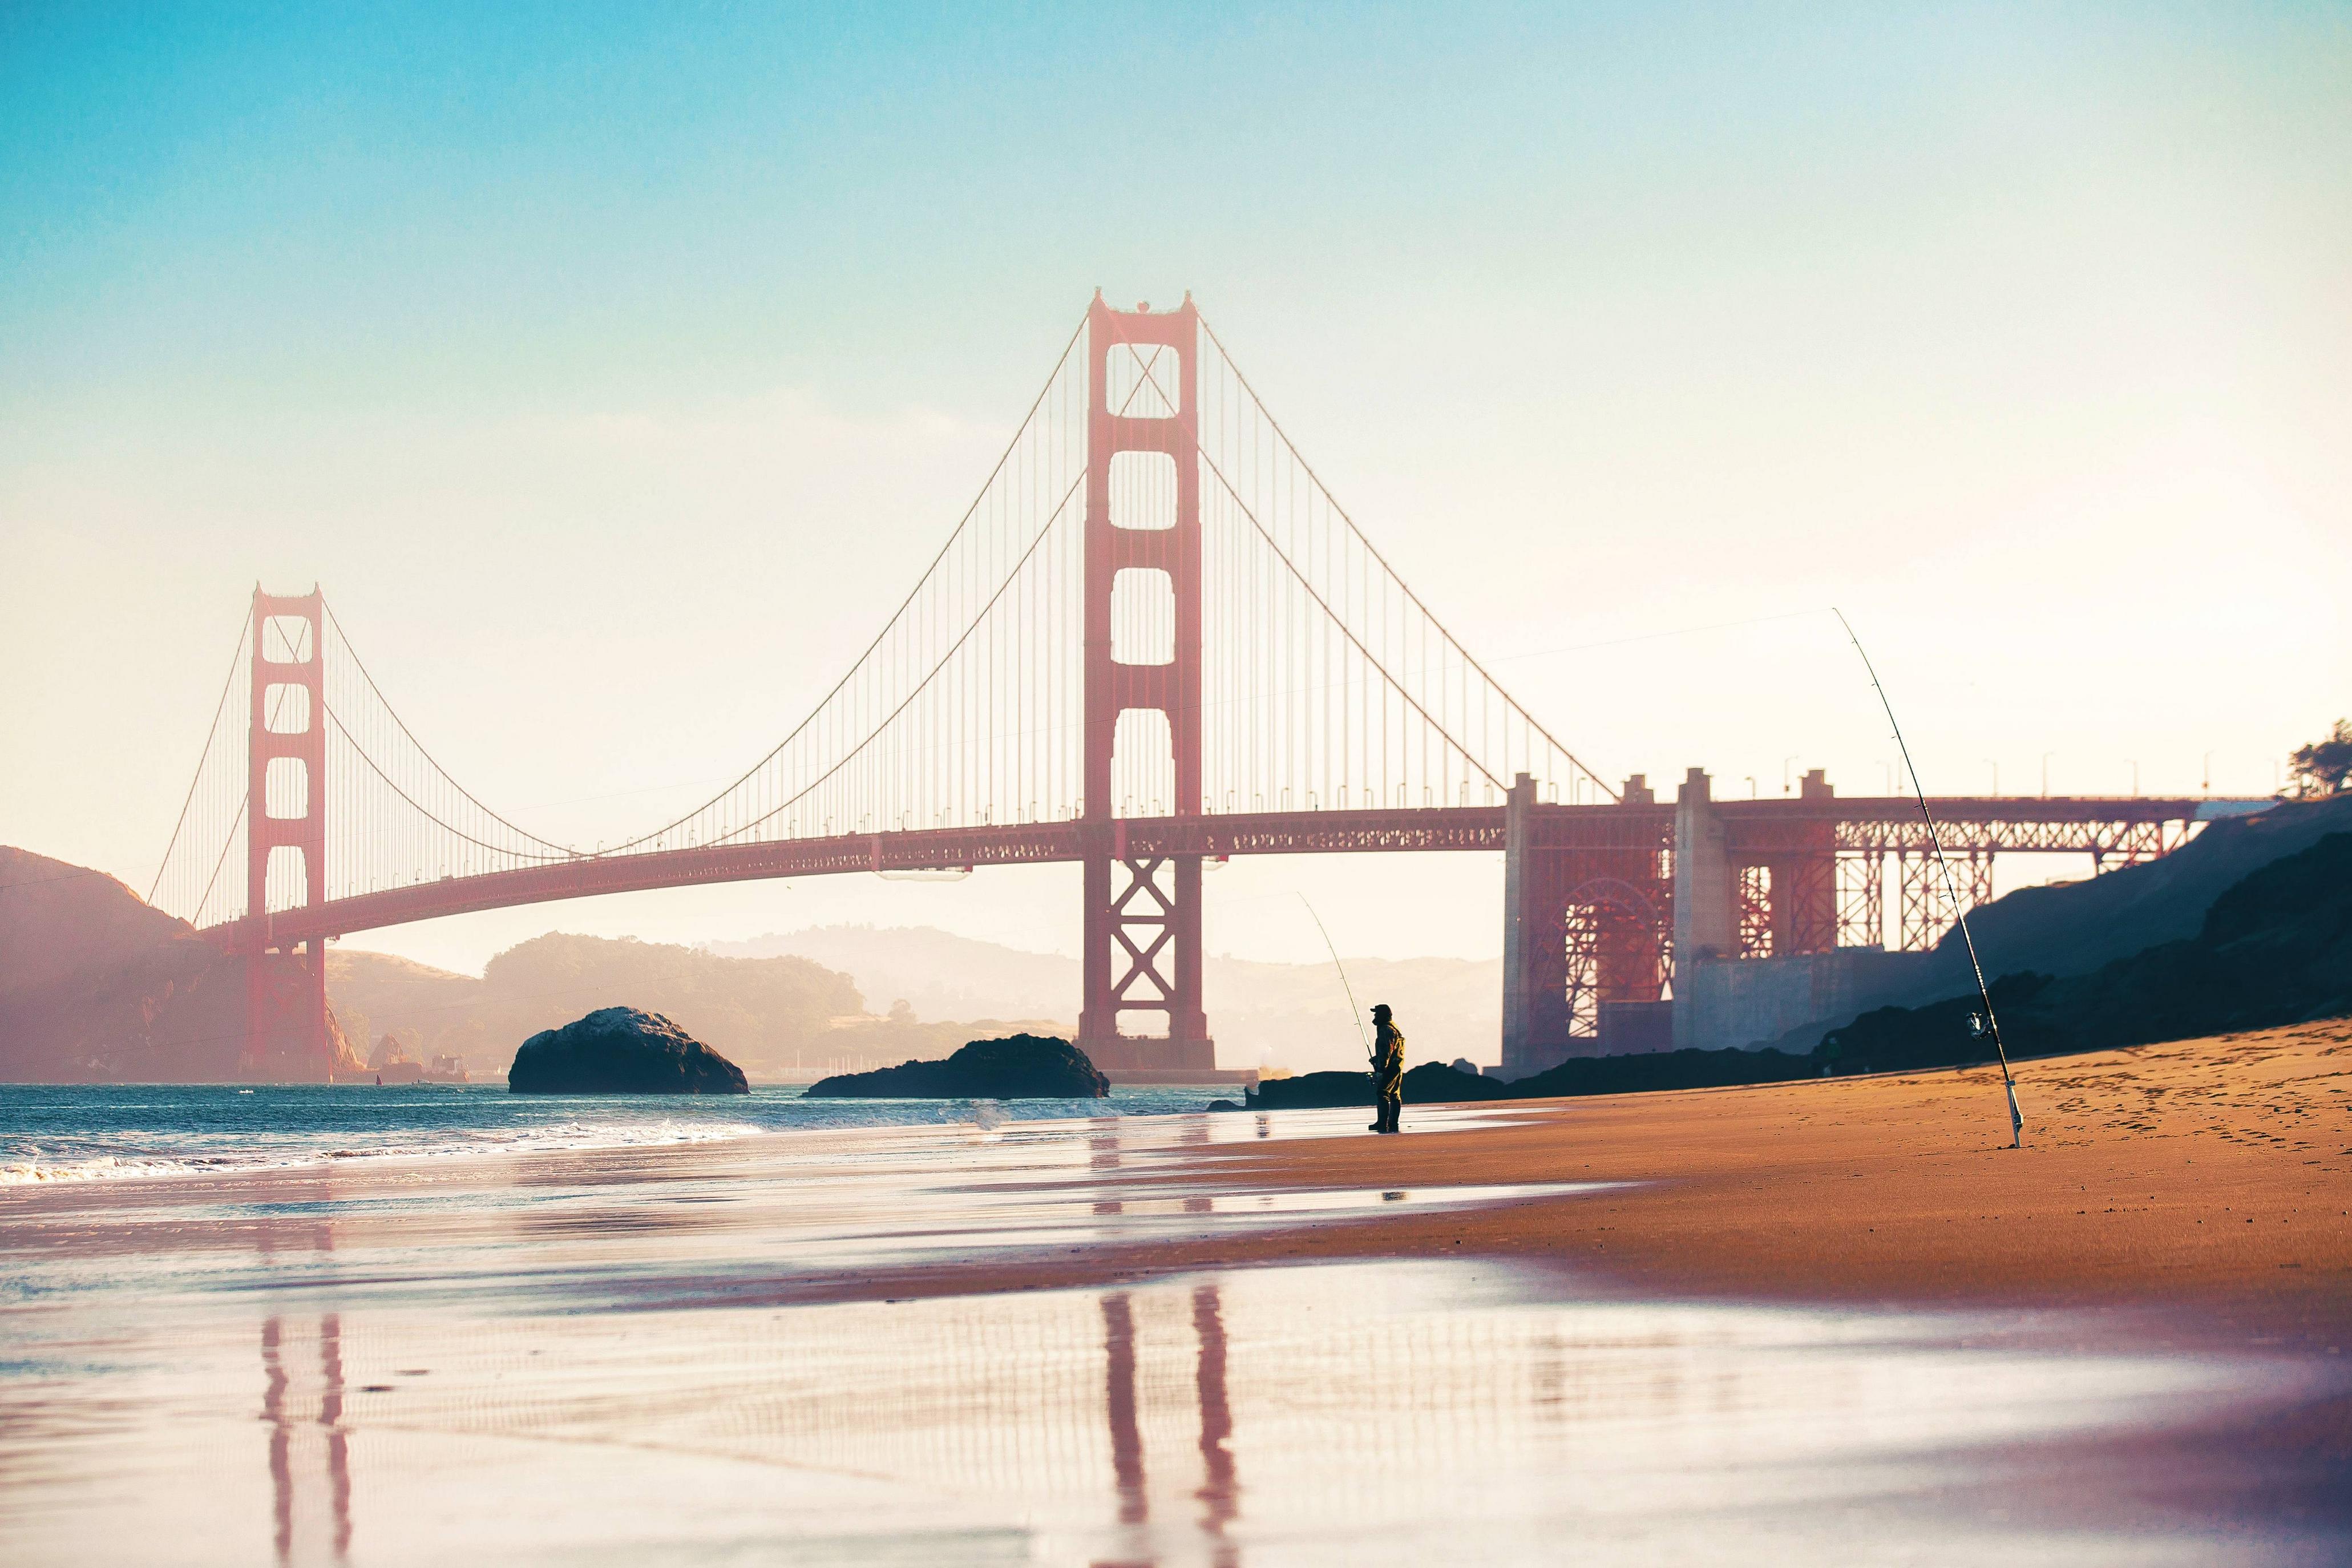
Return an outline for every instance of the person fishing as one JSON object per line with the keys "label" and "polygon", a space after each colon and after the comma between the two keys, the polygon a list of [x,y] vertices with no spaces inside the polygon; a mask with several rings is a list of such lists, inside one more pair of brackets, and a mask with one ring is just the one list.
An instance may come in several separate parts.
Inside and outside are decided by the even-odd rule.
{"label": "person fishing", "polygon": [[1369,1129],[1378,1133],[1400,1133],[1400,1123],[1405,1036],[1393,1023],[1391,1006],[1382,1003],[1370,1009],[1375,1030],[1370,1057],[1377,1120]]}

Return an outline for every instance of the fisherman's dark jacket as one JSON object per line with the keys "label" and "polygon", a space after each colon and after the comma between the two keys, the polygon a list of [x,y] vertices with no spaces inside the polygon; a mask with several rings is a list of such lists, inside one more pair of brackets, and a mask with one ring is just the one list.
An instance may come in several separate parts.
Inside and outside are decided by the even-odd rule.
{"label": "fisherman's dark jacket", "polygon": [[1402,1079],[1405,1042],[1405,1035],[1391,1022],[1377,1025],[1373,1052],[1373,1078],[1384,1088]]}

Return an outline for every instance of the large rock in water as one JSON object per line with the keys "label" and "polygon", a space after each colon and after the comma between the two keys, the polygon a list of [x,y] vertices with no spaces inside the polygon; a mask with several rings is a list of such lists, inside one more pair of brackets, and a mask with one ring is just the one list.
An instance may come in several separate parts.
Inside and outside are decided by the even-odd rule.
{"label": "large rock in water", "polygon": [[530,1037],[519,1049],[508,1075],[510,1093],[745,1094],[749,1085],[740,1068],[687,1034],[666,1016],[618,1005],[595,1011],[571,1024]]}
{"label": "large rock in water", "polygon": [[1089,1099],[1108,1096],[1109,1081],[1080,1049],[1060,1038],[1023,1034],[1003,1038],[970,1042],[944,1061],[908,1061],[897,1067],[825,1078],[805,1090],[807,1097],[978,1099]]}

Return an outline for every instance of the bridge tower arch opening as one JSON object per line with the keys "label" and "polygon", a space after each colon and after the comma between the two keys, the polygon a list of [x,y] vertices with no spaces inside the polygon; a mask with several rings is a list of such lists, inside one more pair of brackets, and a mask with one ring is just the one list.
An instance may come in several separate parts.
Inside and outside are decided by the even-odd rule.
{"label": "bridge tower arch opening", "polygon": [[[1121,816],[1127,812],[1115,772],[1122,714],[1140,710],[1164,716],[1168,754],[1152,772],[1173,767],[1173,815],[1196,817],[1203,812],[1202,746],[1202,544],[1198,447],[1199,321],[1189,294],[1175,311],[1115,310],[1097,293],[1088,310],[1087,463],[1083,533],[1083,809],[1087,831],[1084,858],[1083,986],[1078,1044],[1099,1067],[1129,1079],[1180,1079],[1215,1069],[1215,1055],[1202,1000],[1201,857],[1129,854]],[[1124,635],[1114,616],[1123,573],[1129,582],[1150,582],[1162,619],[1148,639]],[[1114,469],[1131,484],[1139,470],[1153,476],[1152,505],[1139,507],[1123,492],[1114,510]],[[1129,725],[1129,741],[1158,733],[1160,725]],[[1121,656],[1161,656],[1152,662],[1127,662]]]}
{"label": "bridge tower arch opening", "polygon": [[320,591],[299,596],[270,595],[257,586],[253,598],[246,815],[247,902],[254,943],[247,952],[246,1035],[239,1063],[242,1075],[329,1079],[332,1066],[323,937],[279,940],[274,917],[290,909],[316,907],[326,900],[324,615]]}

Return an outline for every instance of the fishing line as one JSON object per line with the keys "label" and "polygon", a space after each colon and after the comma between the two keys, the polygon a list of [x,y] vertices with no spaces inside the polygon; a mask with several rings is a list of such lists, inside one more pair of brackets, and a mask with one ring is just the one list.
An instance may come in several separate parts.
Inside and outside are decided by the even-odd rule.
{"label": "fishing line", "polygon": [[1349,1000],[1351,1018],[1355,1023],[1360,1040],[1369,1059],[1372,1053],[1370,1044],[1364,1037],[1360,1008],[1357,1005],[1335,945],[1323,923],[1304,893],[1293,891],[1305,907],[1322,935]]}
{"label": "fishing line", "polygon": [[1885,689],[1855,632],[1841,610],[1832,607],[1861,658],[1890,723],[1930,837],[1931,845],[1965,944],[1983,1006],[1981,1032],[1989,1032],[1995,1046],[2003,1078],[2012,1127],[2012,1147],[2021,1147],[2021,1115],[2019,1110],[2012,1074],[1979,955],[1969,926],[1965,906],[1959,899],[1940,839],[1940,833]]}

